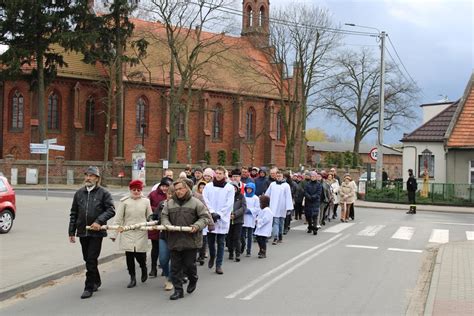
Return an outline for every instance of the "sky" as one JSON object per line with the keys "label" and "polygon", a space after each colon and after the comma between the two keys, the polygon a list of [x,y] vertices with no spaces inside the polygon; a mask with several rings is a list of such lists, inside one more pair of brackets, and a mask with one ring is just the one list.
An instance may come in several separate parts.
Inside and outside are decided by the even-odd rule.
{"label": "sky", "polygon": [[[418,121],[398,129],[386,132],[384,136],[384,144],[398,144],[404,133],[409,133],[418,127],[421,122],[421,110],[418,105],[425,103],[432,103],[447,98],[452,101],[461,98],[474,68],[474,1],[470,0],[315,0],[298,1],[282,0],[270,0],[270,9],[298,2],[319,6],[328,9],[335,23],[348,30],[357,29],[343,24],[352,23],[359,25],[374,27],[387,33],[391,39],[404,65],[421,90],[420,97],[417,104]],[[328,131],[329,135],[337,135],[343,139],[353,139],[353,131],[347,125],[336,122],[319,113],[308,121],[308,127],[320,127]],[[369,45],[378,52],[378,45],[375,39],[356,36],[346,36],[343,41],[350,48],[358,49],[363,45]],[[374,134],[369,136],[363,141],[370,144],[377,140]],[[366,29],[358,29],[362,31],[371,31]],[[396,58],[392,49],[391,55]]]}

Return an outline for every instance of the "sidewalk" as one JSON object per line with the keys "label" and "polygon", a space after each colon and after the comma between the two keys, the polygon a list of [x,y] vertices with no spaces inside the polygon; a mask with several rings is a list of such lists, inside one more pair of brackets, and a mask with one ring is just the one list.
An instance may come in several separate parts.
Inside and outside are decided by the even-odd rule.
{"label": "sidewalk", "polygon": [[424,315],[474,315],[474,241],[467,241],[465,242],[453,242],[442,245],[439,250],[434,267],[427,301],[425,307]]}

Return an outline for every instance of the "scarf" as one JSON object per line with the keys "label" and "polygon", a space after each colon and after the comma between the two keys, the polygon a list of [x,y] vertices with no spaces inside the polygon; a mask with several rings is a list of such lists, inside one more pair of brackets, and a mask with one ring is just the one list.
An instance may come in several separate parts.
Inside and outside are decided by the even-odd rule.
{"label": "scarf", "polygon": [[225,178],[220,181],[218,181],[218,180],[214,178],[213,180],[213,184],[216,188],[217,187],[223,188],[226,184],[227,183]]}

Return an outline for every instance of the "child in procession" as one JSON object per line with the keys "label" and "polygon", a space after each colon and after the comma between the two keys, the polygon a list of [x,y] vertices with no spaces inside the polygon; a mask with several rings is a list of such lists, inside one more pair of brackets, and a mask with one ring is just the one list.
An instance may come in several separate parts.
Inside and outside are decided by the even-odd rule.
{"label": "child in procession", "polygon": [[260,209],[260,205],[259,198],[255,194],[255,185],[252,181],[245,185],[245,195],[246,203],[247,207],[244,214],[244,221],[242,230],[241,243],[242,246],[241,251],[242,255],[246,248],[246,257],[250,257],[251,255],[252,237],[255,226],[255,221],[257,216]]}
{"label": "child in procession", "polygon": [[266,258],[266,248],[268,238],[271,237],[272,233],[273,213],[269,207],[270,203],[270,199],[267,195],[263,195],[259,197],[260,205],[261,209],[258,214],[256,221],[256,226],[255,233],[260,250],[258,254],[258,259]]}

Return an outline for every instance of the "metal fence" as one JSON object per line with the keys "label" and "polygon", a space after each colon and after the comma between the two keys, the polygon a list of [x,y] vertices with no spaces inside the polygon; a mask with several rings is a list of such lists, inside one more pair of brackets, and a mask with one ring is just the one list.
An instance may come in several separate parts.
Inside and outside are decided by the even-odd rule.
{"label": "metal fence", "polygon": [[[470,206],[474,206],[474,184],[433,183],[429,183],[429,192],[427,197],[422,197],[420,196],[422,184],[420,182],[418,186],[419,190],[416,194],[416,204],[436,204],[449,205]],[[365,200],[370,201],[400,203],[408,203],[407,191],[404,188],[404,182],[388,182],[383,185],[381,189],[376,189],[376,181],[368,181],[366,184]]]}

